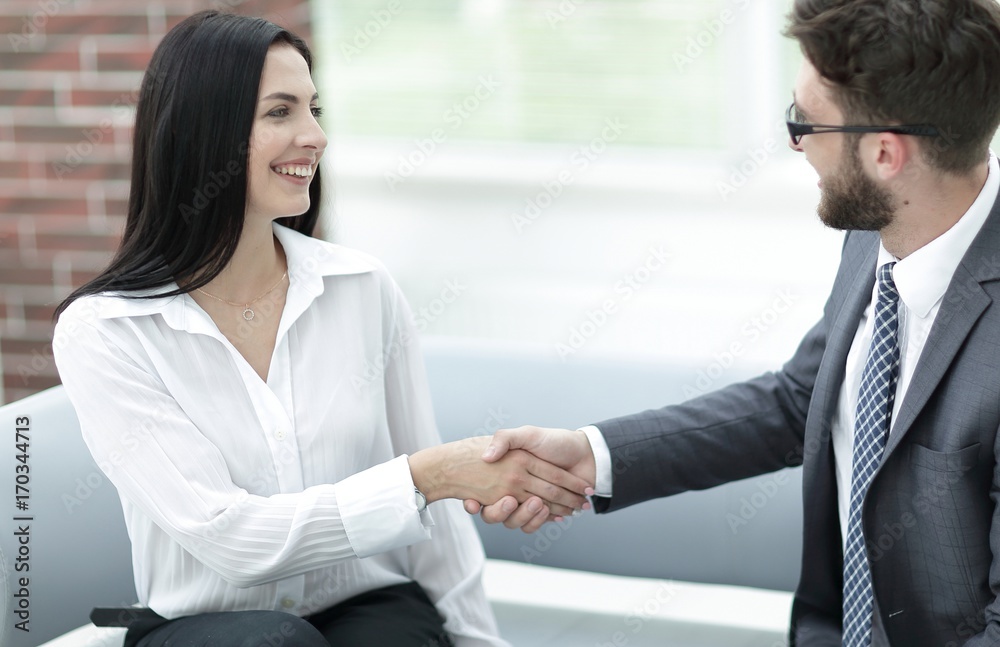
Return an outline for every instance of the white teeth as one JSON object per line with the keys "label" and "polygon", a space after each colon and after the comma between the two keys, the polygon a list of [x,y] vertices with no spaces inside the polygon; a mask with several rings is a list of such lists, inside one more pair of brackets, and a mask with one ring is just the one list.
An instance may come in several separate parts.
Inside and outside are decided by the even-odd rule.
{"label": "white teeth", "polygon": [[299,177],[310,177],[313,173],[313,169],[311,165],[291,165],[287,166],[273,167],[274,171],[280,174],[292,175]]}

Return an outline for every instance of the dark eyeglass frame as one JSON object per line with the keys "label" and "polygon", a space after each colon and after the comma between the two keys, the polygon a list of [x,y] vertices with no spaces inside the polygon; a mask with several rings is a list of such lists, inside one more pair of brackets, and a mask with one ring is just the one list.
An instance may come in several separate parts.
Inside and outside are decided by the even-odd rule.
{"label": "dark eyeglass frame", "polygon": [[898,134],[935,137],[941,135],[936,127],[930,124],[882,126],[839,126],[816,124],[806,124],[792,119],[796,103],[792,102],[786,112],[786,122],[790,138],[794,144],[798,145],[804,135],[841,132],[848,133],[871,133],[888,132]]}

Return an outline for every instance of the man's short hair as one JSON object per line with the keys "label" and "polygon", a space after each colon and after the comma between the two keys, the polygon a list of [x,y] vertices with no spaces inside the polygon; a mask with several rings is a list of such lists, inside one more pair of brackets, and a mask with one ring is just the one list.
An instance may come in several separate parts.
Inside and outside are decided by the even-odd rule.
{"label": "man's short hair", "polygon": [[932,139],[920,138],[924,157],[933,168],[962,175],[986,160],[989,144],[1000,123],[1000,4],[995,0],[795,0],[785,34],[798,40],[803,52],[822,77],[831,83],[834,98],[844,115],[846,124],[933,124],[942,135]]}

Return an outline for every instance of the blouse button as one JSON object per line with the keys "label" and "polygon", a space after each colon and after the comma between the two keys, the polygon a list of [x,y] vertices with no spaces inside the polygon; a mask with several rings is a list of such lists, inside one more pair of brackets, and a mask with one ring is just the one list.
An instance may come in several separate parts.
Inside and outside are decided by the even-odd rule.
{"label": "blouse button", "polygon": [[295,604],[295,601],[289,598],[285,598],[281,600],[281,606],[286,609],[292,608]]}
{"label": "blouse button", "polygon": [[287,435],[287,431],[283,428],[280,428],[275,431],[274,435],[276,439],[280,441],[284,439]]}

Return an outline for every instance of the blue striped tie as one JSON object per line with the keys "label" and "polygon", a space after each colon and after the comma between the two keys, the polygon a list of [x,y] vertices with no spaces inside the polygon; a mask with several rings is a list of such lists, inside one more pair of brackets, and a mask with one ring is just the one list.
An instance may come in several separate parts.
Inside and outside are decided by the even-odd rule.
{"label": "blue striped tie", "polygon": [[897,340],[898,318],[898,294],[892,276],[893,263],[887,263],[878,269],[879,292],[874,312],[874,331],[867,361],[863,371],[856,417],[851,492],[844,565],[843,610],[843,647],[867,647],[871,644],[873,598],[870,571],[866,553],[862,525],[862,504],[868,488],[880,463],[889,431],[898,374],[899,350]]}

